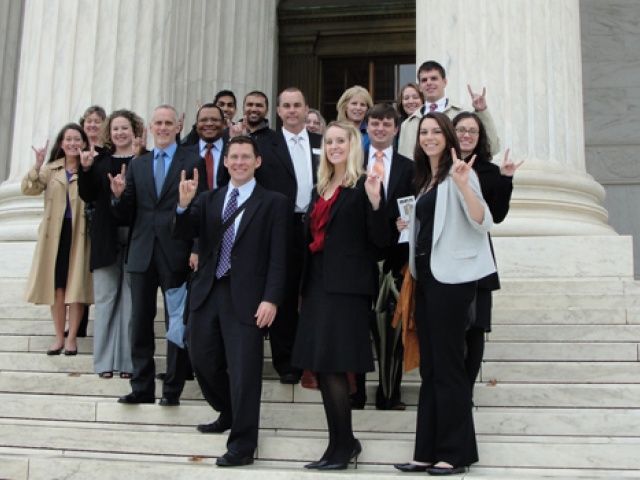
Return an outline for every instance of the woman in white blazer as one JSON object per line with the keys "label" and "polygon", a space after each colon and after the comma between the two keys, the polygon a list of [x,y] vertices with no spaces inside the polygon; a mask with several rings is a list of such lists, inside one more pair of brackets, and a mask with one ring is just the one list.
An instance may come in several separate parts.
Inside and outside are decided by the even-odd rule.
{"label": "woman in white blazer", "polygon": [[402,471],[414,472],[425,471],[434,475],[459,474],[478,459],[472,412],[471,392],[464,364],[464,347],[469,308],[475,295],[476,281],[495,271],[487,234],[492,225],[492,217],[482,196],[477,176],[472,168],[474,159],[467,163],[460,159],[460,147],[453,125],[445,114],[431,112],[420,121],[415,150],[415,181],[418,195],[410,226],[410,266],[413,277],[417,280],[415,317],[420,347],[420,372],[422,381],[418,406],[416,439],[413,461],[394,466]]}

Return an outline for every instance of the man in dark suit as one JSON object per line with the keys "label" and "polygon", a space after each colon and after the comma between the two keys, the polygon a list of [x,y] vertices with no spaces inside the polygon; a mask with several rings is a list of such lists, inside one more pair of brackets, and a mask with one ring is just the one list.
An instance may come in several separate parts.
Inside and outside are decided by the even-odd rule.
{"label": "man in dark suit", "polygon": [[[133,368],[131,382],[132,392],[118,399],[121,404],[155,403],[154,325],[158,286],[164,291],[181,286],[189,274],[189,257],[192,250],[192,240],[173,239],[171,232],[171,222],[177,201],[181,170],[192,172],[196,169],[201,171],[199,191],[206,191],[204,165],[200,157],[177,146],[175,139],[180,127],[176,110],[167,104],[155,109],[149,129],[154,137],[154,150],[132,161],[125,176],[124,166],[121,174],[111,178],[111,188],[114,196],[113,203],[116,215],[132,214],[133,221],[129,246],[127,268],[131,276],[132,311],[131,328],[131,341]],[[187,353],[171,342],[167,342],[167,373],[163,383],[161,406],[178,405],[185,381]]]}
{"label": "man in dark suit", "polygon": [[[206,192],[192,202],[197,188],[197,171],[193,180],[182,180],[180,187],[180,197],[175,219],[174,234],[186,239],[198,237],[202,250],[202,261],[192,283],[189,319],[186,336],[196,377],[206,400],[221,415],[215,422],[198,426],[198,431],[205,433],[221,433],[231,428],[227,444],[228,452],[217,460],[218,466],[238,466],[252,463],[258,435],[264,342],[263,329],[272,325],[284,295],[286,272],[286,254],[291,225],[287,199],[280,194],[268,191],[256,183],[254,175],[261,162],[255,141],[244,135],[230,140],[224,161],[231,178],[229,185],[217,190]],[[234,218],[233,213],[243,207],[247,207]]]}
{"label": "man in dark suit", "polygon": [[[374,170],[383,175],[383,185],[386,201],[386,213],[392,235],[390,243],[383,253],[384,262],[382,269],[384,274],[391,274],[398,288],[401,284],[400,271],[408,260],[408,243],[398,243],[399,233],[395,223],[400,215],[397,199],[415,195],[415,188],[413,183],[414,167],[411,160],[399,154],[393,147],[393,141],[398,129],[398,120],[396,110],[389,104],[376,104],[369,110],[367,120],[367,130],[371,145],[365,153],[365,167],[368,172]],[[379,365],[378,369],[380,381],[376,396],[376,408],[384,410],[404,410],[405,406],[400,399],[400,386],[402,375],[402,346],[397,336],[398,332],[391,328],[393,312],[387,311],[386,323],[379,326],[374,312],[371,324]],[[363,408],[366,398],[364,375],[357,377],[358,390],[352,397],[352,405],[356,408]],[[398,349],[392,350],[393,344],[398,345]],[[386,345],[385,349],[380,348],[382,343]]]}
{"label": "man in dark suit", "polygon": [[316,174],[320,153],[322,136],[306,131],[305,124],[308,107],[305,97],[299,89],[292,87],[284,90],[278,97],[277,112],[283,123],[282,130],[259,140],[259,150],[262,157],[262,166],[256,173],[256,181],[265,188],[282,193],[289,199],[290,214],[293,219],[293,225],[291,243],[292,247],[289,251],[286,297],[279,310],[277,319],[269,333],[274,367],[279,375],[281,383],[290,384],[298,383],[301,375],[301,371],[291,366],[290,359],[298,321],[299,290],[304,252],[304,219],[311,196],[312,189],[316,182]]}

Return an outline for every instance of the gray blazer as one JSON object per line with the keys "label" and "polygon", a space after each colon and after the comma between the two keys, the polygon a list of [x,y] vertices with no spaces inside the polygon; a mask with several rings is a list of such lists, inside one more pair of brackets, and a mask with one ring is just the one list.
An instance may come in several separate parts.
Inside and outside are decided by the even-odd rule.
{"label": "gray blazer", "polygon": [[[493,224],[492,216],[482,196],[477,175],[471,170],[469,177],[470,185],[484,206],[484,220],[480,225],[470,217],[464,198],[450,175],[438,186],[434,219],[432,248],[430,264],[433,275],[440,283],[453,284],[473,281],[483,278],[497,270],[491,252],[488,233]],[[415,245],[420,226],[415,214],[414,208],[409,226],[410,230],[409,242],[410,250],[409,262],[412,276],[417,279],[415,263]]]}

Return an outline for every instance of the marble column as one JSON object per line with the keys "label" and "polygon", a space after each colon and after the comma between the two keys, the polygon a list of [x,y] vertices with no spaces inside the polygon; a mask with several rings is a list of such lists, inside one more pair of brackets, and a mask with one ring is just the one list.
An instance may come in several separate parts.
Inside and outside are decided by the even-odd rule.
{"label": "marble column", "polygon": [[[604,270],[606,275],[629,276],[632,263],[628,238],[620,238],[607,223],[607,211],[601,206],[605,190],[587,174],[585,168],[579,0],[482,0],[471,2],[463,0],[417,0],[417,65],[431,58],[439,61],[448,73],[447,96],[469,106],[468,83],[478,92],[486,85],[488,105],[496,122],[503,150],[495,159],[499,164],[507,147],[511,147],[512,158],[525,159],[525,165],[517,172],[510,213],[504,223],[495,227],[493,233],[499,254],[498,259],[501,270],[513,275],[590,276]],[[596,260],[588,250],[607,248],[615,245],[625,252],[614,259],[609,254]],[[516,242],[497,237],[518,237]]]}
{"label": "marble column", "polygon": [[62,1],[25,0],[20,51],[20,67],[17,78],[16,103],[9,176],[0,188],[0,242],[17,242],[35,239],[42,211],[42,197],[24,197],[20,191],[20,180],[34,161],[31,145],[43,146],[48,138],[52,143],[58,130],[68,121],[77,121],[88,105],[100,104],[108,111],[120,108],[131,108],[148,121],[155,106],[166,102],[187,113],[186,129],[192,124],[197,108],[197,100],[210,101],[219,89],[232,88],[241,99],[248,90],[259,89],[271,94],[275,90],[276,14],[277,1],[223,0],[71,0]]}

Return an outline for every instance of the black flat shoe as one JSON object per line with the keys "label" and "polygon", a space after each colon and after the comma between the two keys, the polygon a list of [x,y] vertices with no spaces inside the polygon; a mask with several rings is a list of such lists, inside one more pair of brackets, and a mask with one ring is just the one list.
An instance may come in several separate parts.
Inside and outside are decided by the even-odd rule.
{"label": "black flat shoe", "polygon": [[160,399],[159,404],[159,406],[179,406],[180,402],[178,397],[170,396],[164,396]]}
{"label": "black flat shoe", "polygon": [[63,347],[61,347],[57,349],[51,349],[47,350],[46,354],[49,356],[54,356],[59,355],[62,353],[63,349]]}
{"label": "black flat shoe", "polygon": [[67,356],[73,356],[77,355],[78,351],[77,349],[75,350],[66,350],[65,348],[64,355]]}
{"label": "black flat shoe", "polygon": [[105,379],[109,379],[113,378],[113,372],[109,371],[105,372],[102,372],[98,374],[99,377]]}
{"label": "black flat shoe", "polygon": [[443,467],[431,466],[426,468],[426,472],[430,475],[438,476],[451,475],[465,473],[467,467]]}
{"label": "black flat shoe", "polygon": [[155,403],[155,399],[154,395],[146,395],[142,393],[136,392],[135,391],[123,396],[118,399],[118,403],[127,404],[139,404],[146,403],[151,404]]}
{"label": "black flat shoe", "polygon": [[222,422],[218,419],[210,424],[199,424],[196,428],[200,433],[209,434],[218,434],[223,433],[231,428],[231,425]]}
{"label": "black flat shoe", "polygon": [[227,467],[244,466],[252,464],[254,460],[252,455],[248,455],[244,456],[240,454],[233,452],[226,452],[223,456],[218,458],[215,465],[222,467]]}
{"label": "black flat shoe", "polygon": [[426,472],[429,467],[430,469],[432,465],[419,465],[409,462],[408,463],[398,464],[394,464],[394,468],[395,468],[403,472],[411,473],[420,472]]}

